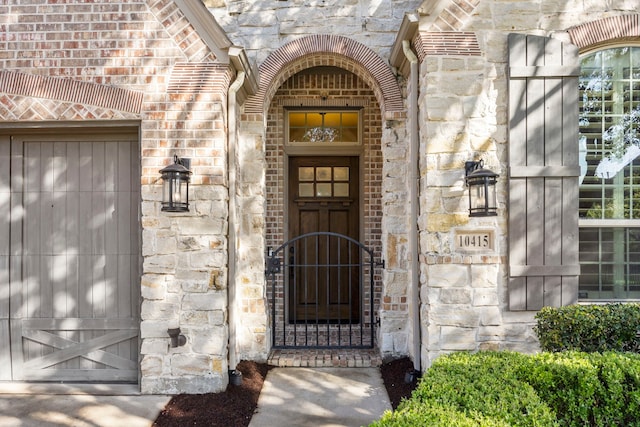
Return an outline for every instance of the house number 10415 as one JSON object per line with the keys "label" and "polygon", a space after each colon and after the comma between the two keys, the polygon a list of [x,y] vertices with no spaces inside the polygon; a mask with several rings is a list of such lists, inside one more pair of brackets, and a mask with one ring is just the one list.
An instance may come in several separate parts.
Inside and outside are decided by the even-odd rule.
{"label": "house number 10415", "polygon": [[479,250],[494,250],[494,233],[491,231],[468,231],[456,230],[455,241],[457,249],[464,250],[478,251]]}

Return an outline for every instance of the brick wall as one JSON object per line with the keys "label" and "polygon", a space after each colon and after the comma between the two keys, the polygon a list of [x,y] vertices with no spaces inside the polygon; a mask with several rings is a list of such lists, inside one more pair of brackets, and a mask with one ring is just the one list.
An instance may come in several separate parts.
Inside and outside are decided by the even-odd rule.
{"label": "brick wall", "polygon": [[[95,128],[105,124],[104,133],[117,121],[119,125],[139,129],[142,196],[140,208],[143,267],[141,282],[141,388],[144,393],[216,392],[226,386],[227,356],[226,296],[228,207],[226,159],[226,90],[234,74],[227,66],[218,63],[172,0],[86,0],[64,1],[22,0],[18,2],[0,2],[0,120],[19,122],[21,126],[47,121],[91,122]],[[192,159],[192,208],[188,214],[168,214],[160,211],[161,194],[158,170],[172,161],[174,154]],[[187,338],[187,346],[169,350],[168,325],[179,325]],[[197,86],[190,85],[190,78],[208,83]]]}

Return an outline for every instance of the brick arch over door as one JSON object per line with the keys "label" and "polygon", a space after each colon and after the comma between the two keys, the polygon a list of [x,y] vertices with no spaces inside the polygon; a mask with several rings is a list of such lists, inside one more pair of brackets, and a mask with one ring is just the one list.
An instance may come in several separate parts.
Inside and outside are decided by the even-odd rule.
{"label": "brick arch over door", "polygon": [[605,42],[618,39],[626,39],[632,37],[640,37],[640,15],[634,15],[616,16],[601,19],[576,26],[568,30],[572,43],[582,49],[583,48]]}
{"label": "brick arch over door", "polygon": [[313,35],[289,42],[271,54],[260,67],[260,88],[257,94],[247,100],[245,114],[262,114],[266,111],[270,101],[283,82],[293,75],[309,67],[328,65],[339,67],[349,71],[361,78],[374,92],[385,118],[389,119],[398,118],[403,110],[403,102],[401,92],[395,76],[387,64],[373,51],[357,41],[339,35]]}

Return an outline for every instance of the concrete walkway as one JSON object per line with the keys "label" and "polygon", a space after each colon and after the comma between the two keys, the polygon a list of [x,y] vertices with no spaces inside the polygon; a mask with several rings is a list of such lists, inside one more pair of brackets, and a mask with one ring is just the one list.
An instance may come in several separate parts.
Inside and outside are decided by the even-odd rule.
{"label": "concrete walkway", "polygon": [[365,426],[378,419],[391,405],[378,368],[276,368],[269,371],[259,398],[258,407],[250,423],[249,427],[271,427],[275,426],[306,427],[354,427]]}
{"label": "concrete walkway", "polygon": [[77,388],[65,386],[45,386],[25,384],[0,386],[0,427],[117,427],[149,427],[170,399],[170,396],[148,395],[140,395],[118,386],[92,387]]}
{"label": "concrete walkway", "polygon": [[[365,426],[378,419],[391,405],[378,368],[292,368],[275,368],[269,371],[259,398],[258,408],[251,421],[250,427],[354,427]],[[0,427],[149,427],[172,396],[144,395],[138,394],[135,386],[99,385],[78,387],[63,385],[13,384],[0,384]]]}

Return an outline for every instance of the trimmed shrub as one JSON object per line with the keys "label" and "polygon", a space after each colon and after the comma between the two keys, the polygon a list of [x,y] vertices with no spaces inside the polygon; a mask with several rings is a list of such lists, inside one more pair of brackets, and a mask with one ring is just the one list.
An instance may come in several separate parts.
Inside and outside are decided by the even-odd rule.
{"label": "trimmed shrub", "polygon": [[401,403],[396,412],[387,412],[379,422],[373,425],[377,427],[388,426],[480,426],[484,427],[521,426],[533,426],[540,427],[557,425],[555,414],[537,395],[534,389],[525,383],[520,382],[516,375],[522,363],[522,355],[516,353],[500,352],[481,352],[476,354],[456,353],[441,357],[435,361],[429,370],[425,372],[411,398]]}
{"label": "trimmed shrub", "polygon": [[561,426],[627,426],[640,425],[640,413],[637,398],[640,388],[640,384],[637,370],[640,369],[640,358],[636,355],[617,353],[591,353],[566,352],[562,353],[544,353],[531,357],[522,367],[518,377],[536,390],[537,395],[557,413]]}
{"label": "trimmed shrub", "polygon": [[439,358],[423,376],[411,398],[402,402],[395,412],[388,411],[372,427],[416,426],[420,425],[478,427],[531,426],[539,427],[552,426],[640,426],[640,356],[633,354],[609,353],[546,353],[531,355],[507,352],[481,352],[476,354],[456,353]]}
{"label": "trimmed shrub", "polygon": [[554,352],[570,350],[589,352],[619,351],[623,352],[628,351],[636,352],[640,350],[640,340],[637,335],[640,330],[640,304],[623,304],[619,303],[602,305],[574,305],[557,308],[545,307],[536,314],[537,324],[534,328],[543,350]]}

